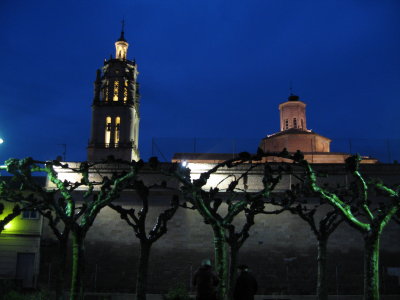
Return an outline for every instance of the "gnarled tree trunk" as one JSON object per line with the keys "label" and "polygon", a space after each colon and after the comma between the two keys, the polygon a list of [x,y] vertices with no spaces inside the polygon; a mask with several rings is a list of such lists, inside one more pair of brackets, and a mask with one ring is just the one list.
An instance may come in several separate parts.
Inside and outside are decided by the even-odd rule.
{"label": "gnarled tree trunk", "polygon": [[151,246],[152,245],[150,242],[141,240],[140,243],[140,251],[139,266],[137,275],[136,292],[136,299],[139,300],[146,300],[147,282],[147,277],[149,261]]}
{"label": "gnarled tree trunk", "polygon": [[379,292],[379,251],[380,237],[380,233],[375,233],[369,232],[364,238],[364,300],[379,300],[380,297]]}
{"label": "gnarled tree trunk", "polygon": [[228,293],[228,298],[231,300],[233,299],[233,294],[236,281],[237,273],[237,259],[239,251],[239,248],[231,245],[230,250],[230,255],[229,274]]}
{"label": "gnarled tree trunk", "polygon": [[225,300],[227,295],[228,271],[228,249],[227,244],[225,240],[225,230],[223,227],[216,225],[213,226],[214,240],[215,262],[215,268],[218,275],[219,280],[218,293],[218,300]]}
{"label": "gnarled tree trunk", "polygon": [[84,287],[83,283],[84,269],[84,236],[79,232],[72,231],[72,276],[71,281],[70,300],[80,300],[84,298],[83,287]]}

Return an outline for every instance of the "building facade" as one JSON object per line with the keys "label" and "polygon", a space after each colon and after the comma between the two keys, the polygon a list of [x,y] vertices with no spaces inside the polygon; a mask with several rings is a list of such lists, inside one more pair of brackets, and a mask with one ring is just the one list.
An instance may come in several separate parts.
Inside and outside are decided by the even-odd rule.
{"label": "building facade", "polygon": [[[40,245],[43,223],[43,218],[36,210],[24,210],[21,214],[6,225],[4,230],[0,234],[0,279],[11,280],[19,287],[28,288],[36,288],[38,279],[40,263]],[[2,216],[7,216],[14,209],[14,204],[3,200],[4,210]]]}

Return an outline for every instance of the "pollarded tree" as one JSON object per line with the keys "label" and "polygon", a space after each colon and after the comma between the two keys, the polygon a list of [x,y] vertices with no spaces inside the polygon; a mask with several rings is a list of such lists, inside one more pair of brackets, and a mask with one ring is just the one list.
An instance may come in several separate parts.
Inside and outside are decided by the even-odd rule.
{"label": "pollarded tree", "polygon": [[[18,178],[22,182],[21,191],[25,193],[30,190],[36,195],[42,196],[40,203],[45,203],[45,207],[41,209],[44,216],[48,218],[51,226],[57,226],[57,222],[62,222],[64,226],[64,233],[70,233],[72,238],[72,273],[71,280],[70,299],[83,299],[84,252],[84,241],[87,233],[90,229],[96,217],[102,208],[106,206],[119,197],[121,192],[129,182],[131,180],[136,177],[143,164],[143,161],[135,162],[119,162],[119,164],[124,164],[127,168],[122,174],[115,174],[110,178],[106,177],[100,182],[94,182],[89,180],[89,174],[91,169],[96,163],[91,164],[86,162],[81,163],[78,168],[72,168],[57,161],[36,161],[30,158],[27,158],[22,160],[16,159],[7,160],[5,168],[9,173]],[[72,182],[65,180],[63,181],[58,178],[57,168],[67,169],[80,176],[80,181]],[[35,185],[32,174],[41,173],[45,173],[48,179],[55,187],[48,189]],[[85,189],[82,201],[78,202],[75,198],[77,194],[75,193],[78,187]],[[100,187],[95,192],[95,186]]]}
{"label": "pollarded tree", "polygon": [[[239,255],[239,252],[241,248],[250,235],[249,231],[255,223],[255,216],[259,214],[265,215],[280,214],[289,208],[292,202],[288,194],[285,194],[284,197],[278,197],[278,201],[276,195],[272,198],[267,199],[259,194],[258,197],[250,197],[246,200],[250,202],[244,209],[245,217],[245,221],[240,230],[237,230],[234,224],[227,225],[227,234],[226,241],[229,246],[229,253],[230,257],[229,262],[229,274],[228,295],[229,299],[233,299],[233,295],[237,274],[237,263]],[[267,210],[265,206],[267,204],[274,207],[277,206],[279,208]],[[274,187],[270,186],[270,190],[273,192]],[[245,191],[241,192],[245,194]]]}
{"label": "pollarded tree", "polygon": [[[355,202],[349,203],[339,195],[328,190],[318,184],[318,179],[316,173],[308,162],[304,160],[298,160],[299,164],[303,166],[305,169],[309,187],[323,199],[333,206],[341,215],[344,219],[350,225],[362,234],[364,239],[364,300],[379,300],[379,262],[380,238],[383,230],[395,214],[399,211],[400,205],[400,198],[399,189],[393,189],[387,186],[378,180],[366,180],[359,171],[359,166],[361,159],[359,155],[355,155],[346,159],[346,166],[353,176],[356,183],[356,193],[359,201]],[[374,209],[373,202],[369,199],[370,193],[374,189],[390,198],[387,204]],[[363,215],[363,218],[356,214],[358,212]]]}
{"label": "pollarded tree", "polygon": [[126,221],[128,225],[132,228],[135,235],[140,240],[140,247],[139,266],[137,271],[136,294],[136,299],[141,300],[146,300],[147,284],[147,278],[150,254],[152,245],[164,235],[167,233],[167,223],[174,215],[179,205],[179,197],[176,195],[172,196],[170,207],[166,209],[158,215],[156,222],[148,234],[146,231],[146,221],[149,210],[149,197],[151,189],[160,189],[166,191],[167,187],[158,185],[146,186],[142,180],[134,180],[125,188],[134,190],[138,195],[142,204],[142,208],[137,212],[132,208],[128,209],[118,205],[109,204],[109,207],[119,213],[121,218]]}
{"label": "pollarded tree", "polygon": [[[56,284],[56,299],[64,299],[63,295],[64,285],[64,278],[66,271],[66,261],[68,246],[68,241],[70,228],[64,225],[62,229],[60,229],[60,219],[55,216],[52,212],[52,207],[48,204],[54,202],[54,197],[57,196],[56,193],[47,191],[42,184],[32,178],[28,177],[17,171],[13,171],[13,177],[11,182],[2,181],[0,188],[0,199],[7,202],[16,203],[14,207],[13,213],[9,215],[9,219],[18,216],[23,210],[36,210],[44,217],[48,219],[48,224],[56,237],[58,241],[57,269]],[[22,205],[22,210],[20,207]]]}
{"label": "pollarded tree", "polygon": [[340,217],[338,212],[334,210],[329,211],[317,220],[316,215],[323,205],[317,205],[310,210],[306,205],[298,204],[289,209],[292,213],[296,214],[309,225],[313,233],[317,240],[317,262],[318,266],[317,285],[317,295],[319,300],[327,300],[328,298],[327,266],[327,248],[329,237],[343,221],[342,217]]}
{"label": "pollarded tree", "polygon": [[[242,244],[246,239],[246,235],[253,221],[251,215],[248,216],[247,222],[241,230],[243,235],[234,232],[235,228],[231,225],[236,217],[253,203],[262,203],[261,208],[268,201],[271,193],[279,181],[282,175],[279,171],[275,176],[269,165],[260,163],[263,155],[256,155],[252,156],[247,153],[240,153],[238,157],[217,164],[206,172],[200,174],[199,178],[192,180],[190,174],[190,169],[177,164],[172,174],[181,184],[181,190],[184,198],[190,205],[190,208],[196,209],[203,218],[205,223],[210,225],[212,229],[214,237],[214,246],[216,270],[220,281],[218,291],[218,296],[220,300],[226,299],[229,286],[229,245],[228,241],[229,237],[233,252],[233,265],[235,263],[237,252]],[[238,197],[238,192],[244,192],[237,188],[239,181],[245,178],[256,168],[262,168],[262,188],[256,192],[247,192]],[[229,169],[231,173],[234,168],[240,166],[244,166],[245,170],[239,175],[228,175],[219,183],[215,187],[205,188],[210,177],[222,169]],[[226,180],[230,180],[228,187],[224,189],[217,187]],[[227,211],[224,216],[219,209],[224,202],[227,207]],[[277,156],[276,154],[265,154],[264,156],[272,155]],[[189,205],[184,204],[187,208]]]}

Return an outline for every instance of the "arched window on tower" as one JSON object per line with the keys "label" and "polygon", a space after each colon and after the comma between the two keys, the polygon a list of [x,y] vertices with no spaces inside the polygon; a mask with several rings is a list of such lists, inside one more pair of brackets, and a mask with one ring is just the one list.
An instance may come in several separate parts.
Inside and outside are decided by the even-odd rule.
{"label": "arched window on tower", "polygon": [[115,147],[118,147],[118,145],[120,138],[120,117],[116,117],[115,122]]}
{"label": "arched window on tower", "polygon": [[289,121],[287,118],[285,121],[285,129],[286,131],[289,127]]}
{"label": "arched window on tower", "polygon": [[128,93],[127,89],[128,85],[128,81],[126,79],[124,89],[124,96],[123,100],[125,104],[126,103],[128,98]]}
{"label": "arched window on tower", "polygon": [[111,117],[107,116],[106,118],[105,135],[105,147],[108,148],[110,147],[111,137]]}
{"label": "arched window on tower", "polygon": [[109,86],[108,87],[108,82],[107,82],[103,89],[103,98],[105,102],[108,102],[109,98],[109,94],[108,90]]}
{"label": "arched window on tower", "polygon": [[295,117],[293,120],[293,127],[296,128],[297,128],[297,120]]}
{"label": "arched window on tower", "polygon": [[115,82],[114,80],[114,86],[113,97],[113,101],[118,101],[119,84],[119,83],[120,82],[116,80]]}

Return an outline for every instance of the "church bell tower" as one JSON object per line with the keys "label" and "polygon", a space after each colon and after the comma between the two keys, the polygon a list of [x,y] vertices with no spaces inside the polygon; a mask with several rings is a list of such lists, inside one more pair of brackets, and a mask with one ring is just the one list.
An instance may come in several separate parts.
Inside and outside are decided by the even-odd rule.
{"label": "church bell tower", "polygon": [[92,105],[92,113],[91,134],[88,149],[88,161],[99,161],[113,155],[115,159],[129,160],[139,160],[138,140],[139,134],[139,122],[140,118],[139,109],[139,86],[137,82],[138,71],[136,62],[127,59],[127,51],[129,45],[124,36],[124,28],[122,28],[120,38],[115,42],[116,52],[115,58],[106,59],[102,68],[98,70],[94,86],[94,97]]}

